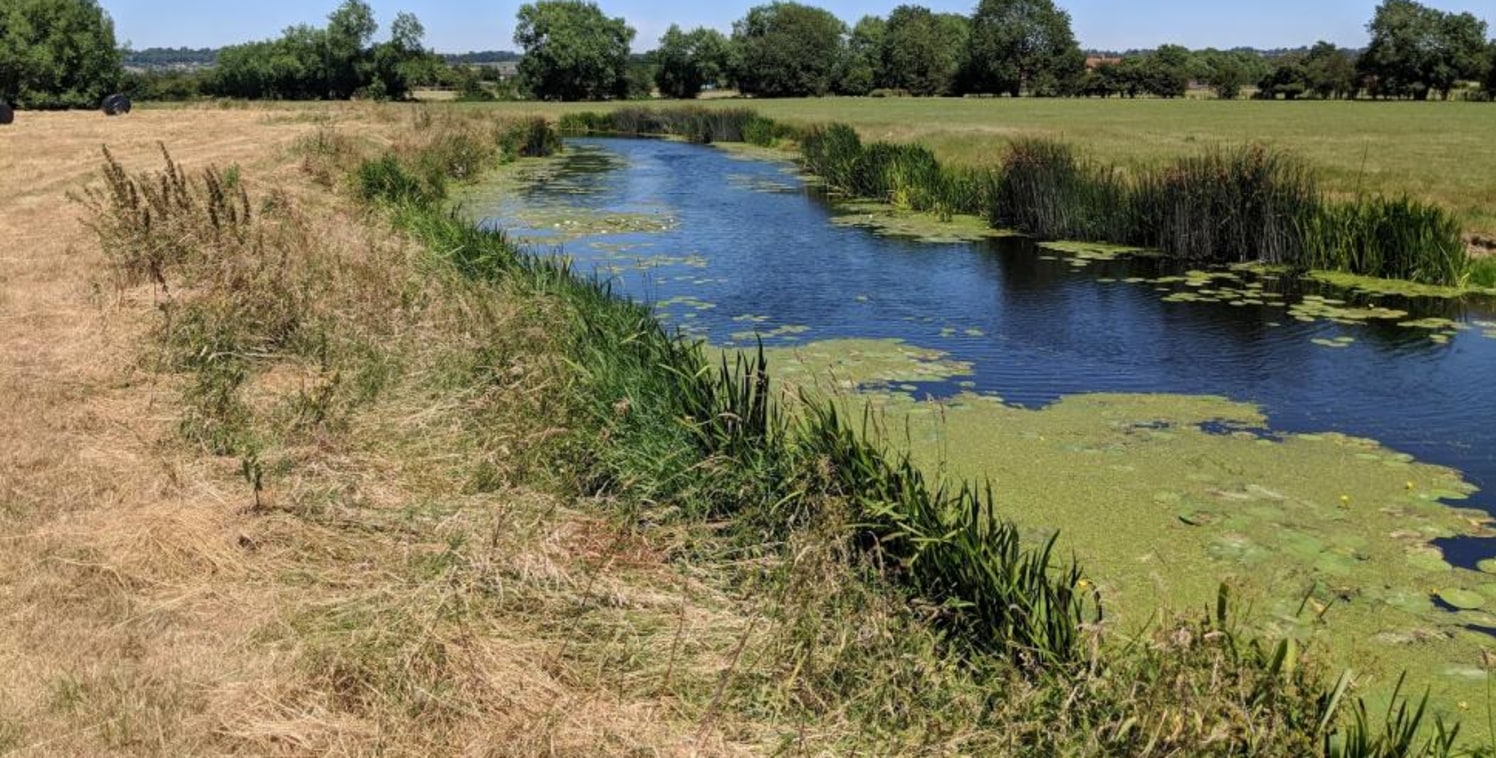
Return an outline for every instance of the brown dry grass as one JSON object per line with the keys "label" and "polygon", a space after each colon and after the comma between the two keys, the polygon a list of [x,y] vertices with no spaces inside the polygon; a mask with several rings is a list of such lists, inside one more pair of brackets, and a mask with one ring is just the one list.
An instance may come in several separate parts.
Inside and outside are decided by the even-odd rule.
{"label": "brown dry grass", "polygon": [[[748,729],[701,728],[704,697],[683,705],[680,693],[709,692],[753,626],[719,591],[586,507],[527,487],[515,473],[552,374],[535,362],[546,337],[544,317],[419,272],[411,250],[313,182],[292,147],[319,128],[386,143],[406,116],[396,111],[348,107],[315,111],[239,110],[144,111],[113,121],[88,113],[30,114],[0,133],[0,436],[0,751],[29,755],[140,754],[462,754],[736,753],[763,739]],[[336,276],[323,307],[370,343],[387,345],[401,377],[371,408],[350,412],[343,425],[285,442],[263,509],[257,511],[236,459],[215,457],[182,443],[182,381],[151,362],[162,294],[149,285],[123,286],[66,196],[96,179],[103,143],[130,169],[159,167],[159,141],[186,167],[239,165],[252,191],[284,187],[305,215],[307,255]],[[432,392],[430,380],[454,359],[495,343],[508,344],[505,384],[486,394]],[[256,377],[251,405],[268,407],[318,381],[316,370],[288,358]],[[497,486],[471,487],[475,457],[497,469]],[[485,422],[475,444],[473,417]]]}

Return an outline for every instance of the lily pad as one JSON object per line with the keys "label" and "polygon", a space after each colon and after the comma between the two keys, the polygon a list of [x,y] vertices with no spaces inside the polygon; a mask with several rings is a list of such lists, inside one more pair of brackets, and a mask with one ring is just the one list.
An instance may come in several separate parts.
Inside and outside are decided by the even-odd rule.
{"label": "lily pad", "polygon": [[1476,565],[1479,570],[1485,573],[1492,574],[1496,574],[1496,558],[1489,558],[1479,561]]}

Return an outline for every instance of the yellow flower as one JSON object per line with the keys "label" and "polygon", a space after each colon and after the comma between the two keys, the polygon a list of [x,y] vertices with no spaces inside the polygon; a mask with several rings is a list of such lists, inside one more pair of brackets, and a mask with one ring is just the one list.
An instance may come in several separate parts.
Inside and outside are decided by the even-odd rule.
{"label": "yellow flower", "polygon": [[1342,507],[1348,507],[1351,501],[1351,497],[1347,494],[1342,494],[1339,499]]}
{"label": "yellow flower", "polygon": [[1406,490],[1414,490],[1415,486],[1414,482],[1410,480],[1406,482]]}

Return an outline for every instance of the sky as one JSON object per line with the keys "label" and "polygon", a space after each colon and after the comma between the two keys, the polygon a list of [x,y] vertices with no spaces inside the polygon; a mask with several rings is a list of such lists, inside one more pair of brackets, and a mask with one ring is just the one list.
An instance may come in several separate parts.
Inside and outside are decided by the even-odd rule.
{"label": "sky", "polygon": [[[1346,47],[1360,47],[1367,41],[1365,26],[1377,4],[1376,0],[1255,0],[1251,3],[1209,0],[1057,0],[1071,14],[1076,34],[1083,48],[1111,50],[1144,49],[1175,42],[1192,48],[1249,46],[1259,48],[1300,47],[1324,38]],[[261,0],[245,3],[222,3],[193,0],[101,0],[115,21],[118,39],[137,49],[152,47],[213,47],[275,36],[285,27],[301,23],[320,24],[340,0]],[[427,46],[440,52],[513,49],[514,17],[520,3],[488,0],[368,0],[383,24],[401,10],[417,14],[427,30]],[[752,6],[768,0],[600,0],[608,16],[622,16],[638,31],[633,48],[637,51],[652,49],[671,22],[685,27],[710,26],[726,32]],[[850,24],[865,14],[887,15],[899,0],[801,0],[828,9]],[[1496,26],[1496,0],[1422,0],[1426,4],[1446,10],[1469,11]],[[969,13],[977,0],[925,0],[919,3],[938,11]]]}

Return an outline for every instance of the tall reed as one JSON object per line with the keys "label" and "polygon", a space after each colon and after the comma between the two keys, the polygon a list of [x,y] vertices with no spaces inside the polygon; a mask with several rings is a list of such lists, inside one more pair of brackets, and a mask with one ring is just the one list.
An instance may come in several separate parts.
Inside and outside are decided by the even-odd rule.
{"label": "tall reed", "polygon": [[1126,242],[1133,236],[1134,220],[1130,214],[1127,188],[1116,171],[1080,162],[1071,146],[1056,141],[1036,139],[1020,139],[1013,143],[1000,169],[993,177],[988,217],[994,226],[1010,228],[1042,238]]}
{"label": "tall reed", "polygon": [[1174,257],[1225,262],[1259,262],[1298,265],[1303,261],[1305,222],[1317,213],[1322,197],[1306,166],[1279,152],[1255,145],[1233,150],[1211,150],[1199,156],[1185,158],[1170,166],[1141,175],[1133,188],[1132,201],[1139,244],[1157,248]]}

